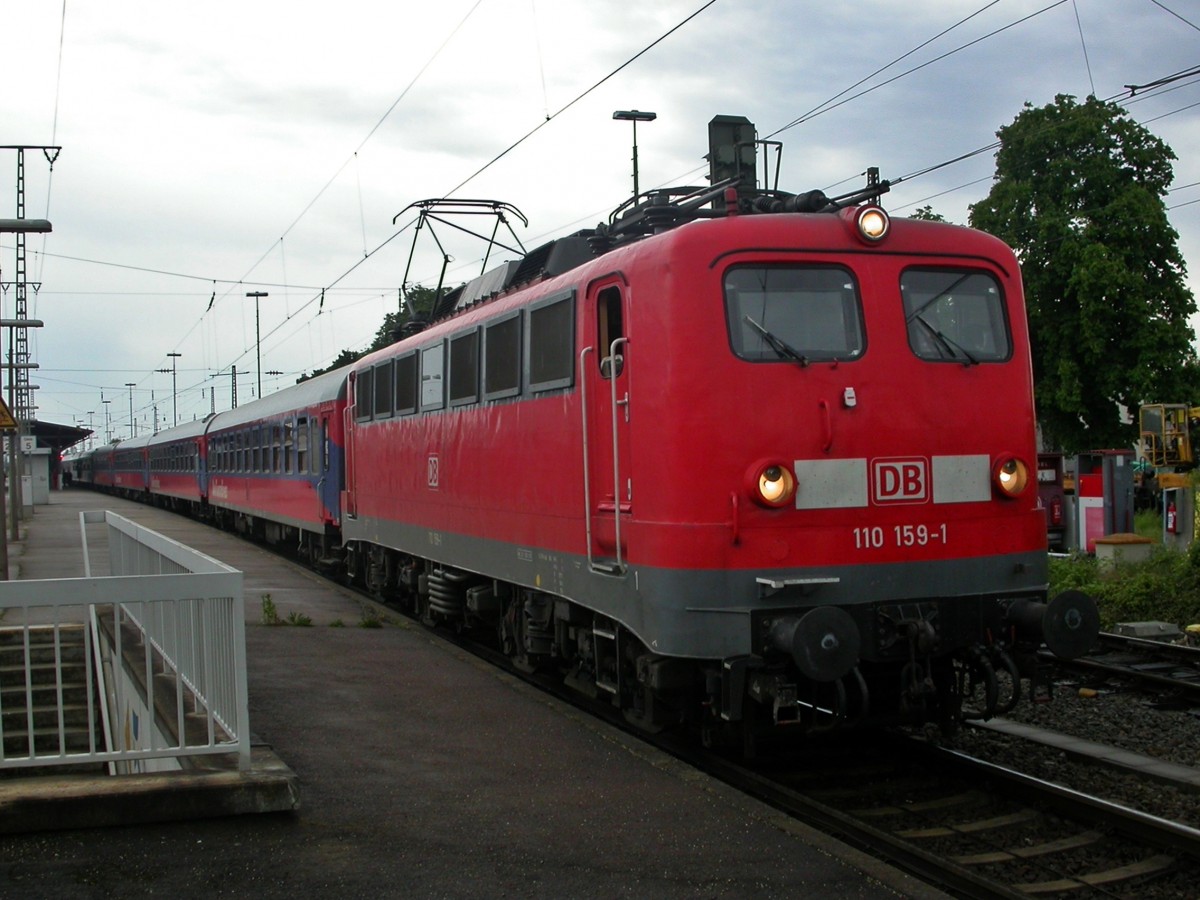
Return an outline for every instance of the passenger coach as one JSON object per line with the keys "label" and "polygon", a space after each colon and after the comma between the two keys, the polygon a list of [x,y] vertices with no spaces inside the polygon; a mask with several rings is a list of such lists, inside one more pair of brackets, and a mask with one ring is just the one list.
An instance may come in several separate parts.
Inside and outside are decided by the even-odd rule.
{"label": "passenger coach", "polygon": [[346,373],[338,371],[322,375],[244,406],[216,415],[208,425],[206,439],[207,496],[212,515],[219,523],[274,543],[290,544],[312,559],[321,559],[328,547],[327,537],[339,527]]}

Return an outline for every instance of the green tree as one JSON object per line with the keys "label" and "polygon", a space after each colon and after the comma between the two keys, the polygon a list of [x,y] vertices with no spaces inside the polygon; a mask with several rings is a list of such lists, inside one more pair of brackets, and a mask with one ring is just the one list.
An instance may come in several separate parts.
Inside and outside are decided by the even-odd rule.
{"label": "green tree", "polygon": [[1010,125],[1000,128],[994,185],[986,198],[970,208],[970,225],[1000,237],[1015,248],[1021,263],[1028,309],[1038,416],[1047,443],[1067,451],[1126,446],[1135,440],[1136,426],[1122,423],[1121,405],[1130,411],[1135,421],[1141,402],[1190,402],[1197,366],[1189,318],[1198,308],[1185,283],[1186,269],[1162,200],[1173,178],[1174,153],[1164,142],[1130,119],[1121,107],[1089,97],[1082,105],[1073,97],[1059,94],[1054,103],[1037,109],[1028,104]]}
{"label": "green tree", "polygon": [[932,206],[928,204],[914,211],[909,218],[919,220],[946,223],[949,221],[943,216],[933,210]]}

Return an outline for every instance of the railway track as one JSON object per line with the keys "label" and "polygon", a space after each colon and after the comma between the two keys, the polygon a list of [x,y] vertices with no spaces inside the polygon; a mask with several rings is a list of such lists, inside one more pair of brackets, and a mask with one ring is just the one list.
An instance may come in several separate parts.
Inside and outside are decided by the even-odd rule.
{"label": "railway track", "polygon": [[1044,655],[1044,659],[1061,670],[1083,675],[1092,684],[1101,684],[1111,681],[1134,685],[1142,690],[1168,696],[1190,705],[1200,705],[1200,648],[1101,632],[1097,650],[1085,657],[1068,661]]}
{"label": "railway track", "polygon": [[879,732],[868,742],[862,734],[750,765],[704,750],[695,736],[671,730],[654,736],[630,727],[612,706],[589,702],[557,680],[520,672],[503,653],[437,628],[437,634],[565,702],[590,713],[789,816],[883,860],[956,897],[989,900],[1030,896],[1088,898],[1181,898],[1195,896],[1200,880],[1200,831],[1174,823],[897,732]]}
{"label": "railway track", "polygon": [[783,811],[879,857],[956,896],[978,898],[1047,896],[1094,897],[1190,897],[1200,882],[1200,832],[962,754],[889,733],[869,752],[837,752],[765,769],[750,770],[729,761],[700,760],[696,765]]}

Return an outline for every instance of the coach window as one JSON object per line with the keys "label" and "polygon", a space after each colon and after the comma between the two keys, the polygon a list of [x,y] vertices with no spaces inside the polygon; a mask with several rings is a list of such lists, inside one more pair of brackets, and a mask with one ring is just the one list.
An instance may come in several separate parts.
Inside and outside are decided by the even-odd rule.
{"label": "coach window", "polygon": [[373,390],[374,394],[374,415],[376,419],[391,417],[393,410],[393,362],[389,360],[375,366],[373,370],[374,384]]}
{"label": "coach window", "polygon": [[445,352],[444,345],[440,343],[421,350],[421,411],[442,409],[445,405],[444,392],[444,368]]}
{"label": "coach window", "polygon": [[294,431],[294,423],[290,418],[283,423],[283,466],[285,474],[291,474],[293,467]]}
{"label": "coach window", "polygon": [[520,393],[521,375],[521,319],[519,310],[488,323],[484,331],[484,396],[488,401],[515,396]]}
{"label": "coach window", "polygon": [[572,386],[573,381],[574,363],[574,291],[567,291],[529,308],[529,324],[526,342],[527,382],[532,392],[539,392]]}
{"label": "coach window", "polygon": [[924,360],[956,362],[965,365],[987,362],[1002,362],[1010,358],[1012,346],[1005,311],[1004,300],[998,283],[990,274],[971,270],[931,269],[908,269],[902,273],[900,281],[907,326],[908,343],[915,355]]}
{"label": "coach window", "polygon": [[298,474],[308,474],[308,467],[309,426],[307,417],[298,417],[296,427],[296,470]]}
{"label": "coach window", "polygon": [[597,360],[603,378],[621,375],[625,353],[624,346],[618,349],[615,359],[610,359],[612,343],[625,336],[623,325],[622,300],[620,288],[615,285],[602,290],[598,296],[597,311],[597,331],[598,337]]}
{"label": "coach window", "polygon": [[270,426],[271,438],[271,461],[270,472],[277,474],[282,473],[282,427],[280,423],[275,423]]}
{"label": "coach window", "polygon": [[732,351],[740,358],[754,362],[786,362],[804,365],[810,362],[855,360],[863,354],[865,345],[857,284],[848,269],[830,266],[742,266],[729,269],[724,278],[727,323]]}
{"label": "coach window", "polygon": [[473,329],[465,333],[452,337],[449,341],[449,399],[451,407],[477,402],[479,393],[478,382],[479,358],[478,350],[479,342],[479,329]]}
{"label": "coach window", "polygon": [[355,394],[354,398],[356,421],[361,422],[370,420],[373,410],[372,392],[373,382],[371,369],[365,369],[357,373],[355,381]]}

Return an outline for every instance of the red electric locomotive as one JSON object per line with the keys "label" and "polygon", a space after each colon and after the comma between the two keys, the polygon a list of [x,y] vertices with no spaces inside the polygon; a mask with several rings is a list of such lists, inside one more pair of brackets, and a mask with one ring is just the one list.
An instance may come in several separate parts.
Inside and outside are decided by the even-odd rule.
{"label": "red electric locomotive", "polygon": [[1046,604],[1046,523],[1038,504],[1031,369],[1019,267],[1010,249],[989,235],[945,224],[891,219],[875,201],[886,183],[843,198],[755,190],[753,125],[723,116],[710,125],[711,187],[649,192],[603,226],[548,245],[453,292],[432,325],[355,364],[349,378],[343,531],[348,569],[382,595],[411,603],[429,620],[495,628],[507,651],[524,666],[560,668],[574,685],[612,700],[647,726],[692,719],[711,737],[804,732],[858,723],[992,715],[1014,703],[1033,648],[1044,640],[1062,656],[1084,653],[1099,627],[1091,599],[1071,593]]}

